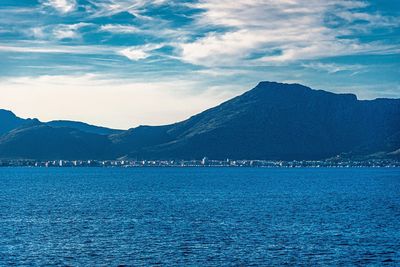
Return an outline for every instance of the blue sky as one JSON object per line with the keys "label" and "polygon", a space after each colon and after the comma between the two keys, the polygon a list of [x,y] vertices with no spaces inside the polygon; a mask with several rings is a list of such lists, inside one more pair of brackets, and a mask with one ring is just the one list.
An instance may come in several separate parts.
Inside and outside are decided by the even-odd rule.
{"label": "blue sky", "polygon": [[400,97],[400,2],[396,0],[361,1],[357,0],[239,0],[235,1],[219,0],[177,1],[154,0],[1,0],[0,5],[0,108],[10,109],[22,117],[37,117],[42,120],[63,119],[81,120],[112,127],[127,128],[142,124],[154,125],[175,122],[210,107],[252,88],[261,80],[301,83],[317,89],[356,93],[361,100],[379,97]]}

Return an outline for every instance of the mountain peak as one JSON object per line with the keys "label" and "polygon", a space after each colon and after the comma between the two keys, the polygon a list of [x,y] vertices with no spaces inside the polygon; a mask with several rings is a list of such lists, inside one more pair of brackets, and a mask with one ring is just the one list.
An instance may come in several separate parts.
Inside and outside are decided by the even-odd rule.
{"label": "mountain peak", "polygon": [[295,88],[301,88],[309,90],[314,90],[310,88],[301,84],[295,83],[281,83],[273,81],[260,81],[255,88],[271,88],[269,89],[278,88],[282,89]]}
{"label": "mountain peak", "polygon": [[356,101],[358,97],[354,94],[348,93],[335,93],[322,90],[318,90],[296,83],[282,83],[270,81],[261,81],[251,90],[247,93],[267,94],[269,96],[274,95],[288,97],[288,95],[296,97],[309,96],[311,95],[316,96],[335,97],[348,100],[346,101]]}

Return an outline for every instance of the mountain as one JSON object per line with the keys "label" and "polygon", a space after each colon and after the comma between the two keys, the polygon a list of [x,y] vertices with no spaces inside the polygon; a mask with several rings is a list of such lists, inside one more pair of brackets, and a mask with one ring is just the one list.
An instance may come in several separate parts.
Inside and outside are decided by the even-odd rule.
{"label": "mountain", "polygon": [[[400,99],[379,99],[368,101],[359,101],[354,94],[336,94],[320,90],[314,90],[298,84],[285,84],[270,82],[261,82],[253,89],[212,109],[207,110],[180,123],[159,127],[136,128],[112,138],[113,142],[123,147],[128,147],[133,150],[127,154],[129,158],[200,158],[204,156],[215,159],[233,158],[260,159],[281,159],[285,160],[302,159],[321,159],[349,152],[361,154],[372,153],[379,151],[394,151],[400,147]],[[143,136],[147,136],[146,142],[138,142]]]}
{"label": "mountain", "polygon": [[[72,121],[62,120],[55,120],[44,123],[50,126],[55,128],[59,128],[63,127],[76,129],[85,132],[89,133],[93,133],[103,135],[108,135],[115,134],[123,132],[123,130],[114,129],[98,126],[91,125],[83,122]],[[40,121],[36,119],[23,119],[17,116],[12,112],[4,109],[0,109],[0,135],[4,134],[12,130],[20,127],[29,126],[30,124],[34,124]]]}
{"label": "mountain", "polygon": [[145,159],[198,159],[206,156],[213,159],[265,159],[286,160],[325,159],[341,154],[360,156],[373,154],[386,155],[397,155],[400,148],[400,99],[358,100],[354,94],[336,94],[320,90],[315,90],[299,84],[286,84],[271,82],[261,82],[252,90],[181,122],[162,126],[142,126],[124,131],[117,131],[87,127],[83,124],[73,122],[51,123],[11,131],[0,138],[0,158],[80,159],[106,159],[122,158]]}
{"label": "mountain", "polygon": [[120,133],[123,131],[121,130],[111,129],[109,128],[91,125],[86,123],[74,121],[60,120],[54,120],[56,121],[52,121],[45,123],[48,125],[55,128],[59,128],[64,127],[76,129],[84,132],[97,134],[102,135],[108,135]]}

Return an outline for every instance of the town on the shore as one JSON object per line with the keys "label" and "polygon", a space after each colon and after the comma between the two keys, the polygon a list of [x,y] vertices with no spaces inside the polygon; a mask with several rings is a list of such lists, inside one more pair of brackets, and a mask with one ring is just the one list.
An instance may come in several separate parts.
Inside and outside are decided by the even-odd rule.
{"label": "town on the shore", "polygon": [[229,159],[223,160],[213,160],[205,157],[200,160],[30,160],[26,159],[14,160],[0,160],[0,167],[123,167],[127,168],[140,167],[254,167],[277,168],[298,168],[302,167],[325,168],[329,168],[372,167],[378,168],[383,167],[391,168],[400,167],[400,160],[394,159],[367,159],[359,160],[334,158],[323,160],[294,160],[290,161],[274,160],[246,160],[248,159],[236,160]]}

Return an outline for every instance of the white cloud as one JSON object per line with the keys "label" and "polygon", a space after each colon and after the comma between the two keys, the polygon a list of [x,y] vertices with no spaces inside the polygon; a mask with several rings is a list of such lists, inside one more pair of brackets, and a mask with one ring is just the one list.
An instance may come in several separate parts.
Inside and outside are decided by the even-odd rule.
{"label": "white cloud", "polygon": [[67,13],[71,12],[75,10],[77,5],[75,0],[48,0],[43,3],[44,6],[48,6],[53,8],[57,10],[58,12],[63,13]]}
{"label": "white cloud", "polygon": [[138,48],[128,48],[120,50],[120,54],[126,57],[131,60],[135,61],[147,58],[150,55],[142,49]]}
{"label": "white cloud", "polygon": [[158,125],[176,122],[187,118],[203,110],[216,105],[233,96],[232,92],[211,89],[195,90],[205,86],[200,83],[182,79],[173,81],[163,80],[150,83],[126,79],[108,78],[92,74],[77,76],[69,76],[65,75],[30,77],[11,77],[7,79],[0,80],[0,107],[14,111],[18,115],[24,117],[37,117],[44,121],[59,119],[79,120],[94,124],[118,128],[128,128],[143,124]]}
{"label": "white cloud", "polygon": [[[384,53],[398,51],[399,47],[386,46],[382,42],[368,43],[362,43],[356,38],[351,37],[355,33],[361,31],[367,32],[376,27],[386,27],[400,24],[397,20],[376,14],[372,14],[361,11],[367,3],[357,0],[334,0],[330,1],[308,0],[239,0],[234,2],[227,0],[203,0],[191,6],[205,10],[195,17],[197,26],[202,29],[213,26],[226,27],[225,31],[212,32],[192,41],[178,44],[180,59],[193,64],[209,66],[227,66],[249,64],[272,64],[298,60],[322,58],[332,56],[366,53]],[[339,24],[332,28],[327,19],[331,17],[336,23],[337,18],[342,18],[346,23],[343,27]],[[253,58],[254,53],[260,58]],[[357,23],[360,19],[364,22]]]}
{"label": "white cloud", "polygon": [[130,47],[119,50],[119,54],[120,54],[126,57],[131,60],[136,61],[147,58],[147,57],[151,56],[151,51],[157,49],[161,48],[164,44],[150,44],[146,45]]}

